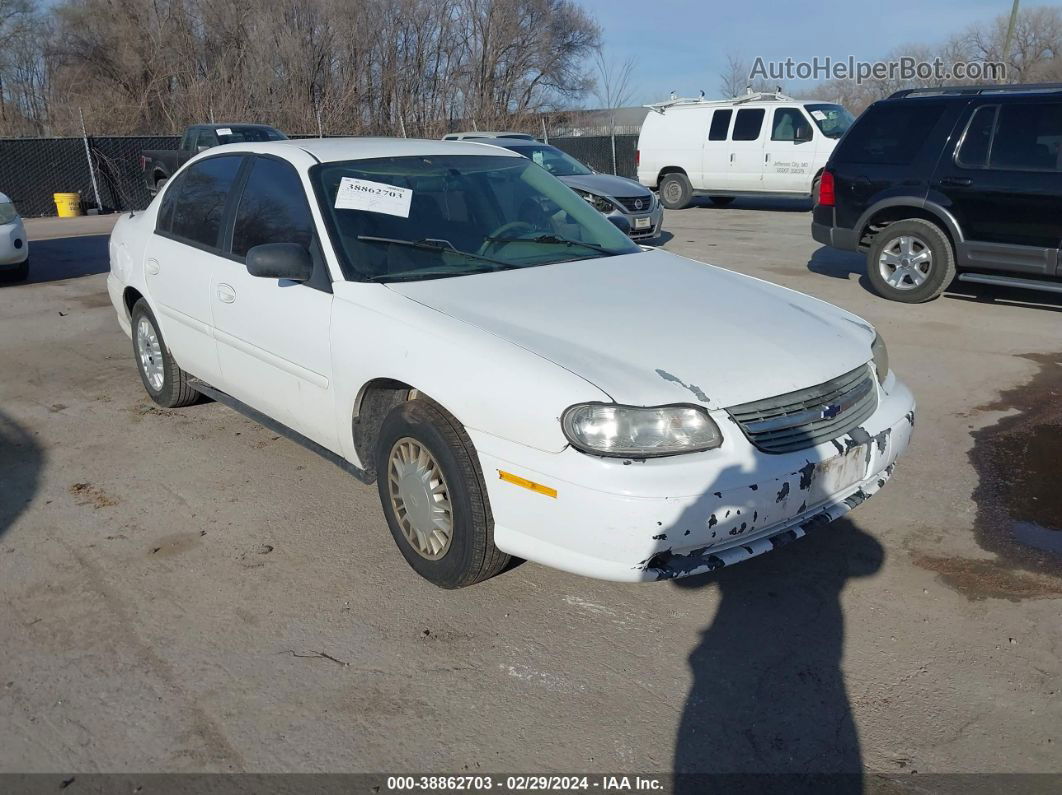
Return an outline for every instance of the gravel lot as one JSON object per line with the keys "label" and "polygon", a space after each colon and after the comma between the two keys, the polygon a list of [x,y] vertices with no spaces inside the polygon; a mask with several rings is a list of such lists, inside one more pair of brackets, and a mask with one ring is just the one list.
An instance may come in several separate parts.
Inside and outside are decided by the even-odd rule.
{"label": "gravel lot", "polygon": [[806,205],[744,203],[723,210],[704,206],[666,214],[665,248],[816,295],[868,318],[886,336],[895,368],[919,399],[919,421],[911,449],[887,487],[847,519],[800,542],[712,576],[642,587],[599,582],[527,564],[460,593],[438,591],[408,570],[386,530],[375,492],[309,452],[217,404],[162,411],[148,401],[105,292],[107,218],[29,221],[33,281],[0,290],[0,771],[666,772],[671,771],[1061,772],[1062,557],[1034,548],[1059,545],[1062,421],[1062,303],[1030,294],[971,287],[921,307],[885,302],[868,292],[861,258],[820,248],[810,237]]}

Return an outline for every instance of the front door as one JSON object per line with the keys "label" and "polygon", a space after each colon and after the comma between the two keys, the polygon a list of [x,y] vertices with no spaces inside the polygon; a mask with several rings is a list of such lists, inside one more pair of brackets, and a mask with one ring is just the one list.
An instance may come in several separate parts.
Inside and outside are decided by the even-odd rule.
{"label": "front door", "polygon": [[155,231],[149,240],[145,254],[145,272],[148,294],[167,346],[179,366],[191,374],[211,383],[217,383],[220,371],[212,327],[210,288],[213,270],[218,262],[219,247],[226,204],[243,160],[242,156],[229,155],[206,158],[187,168],[166,186],[162,198]]}
{"label": "front door", "polygon": [[729,185],[730,175],[730,157],[729,132],[734,111],[730,108],[721,108],[713,111],[703,148],[701,181],[694,184],[696,188],[705,190],[718,189]]}
{"label": "front door", "polygon": [[934,178],[934,188],[945,195],[964,232],[968,267],[976,267],[984,261],[985,266],[1038,275],[1052,275],[1055,271],[1056,253],[1062,241],[1062,223],[1059,219],[1059,209],[1062,205],[1062,100],[1023,98],[1017,101],[974,105],[969,111],[961,142],[954,157],[943,157]]}
{"label": "front door", "polygon": [[[314,224],[300,177],[288,162],[260,155],[253,160],[235,211],[227,258],[220,261],[211,290],[212,315],[222,377],[222,388],[238,399],[272,417],[331,450],[338,451],[330,345],[331,283],[315,237]],[[312,251],[316,263],[314,277],[306,284],[251,276],[243,263],[250,248],[267,243],[297,243]]]}
{"label": "front door", "polygon": [[815,171],[815,144],[811,122],[799,107],[781,107],[773,109],[769,135],[764,145],[764,172],[763,189],[770,192],[791,193],[809,193]]}

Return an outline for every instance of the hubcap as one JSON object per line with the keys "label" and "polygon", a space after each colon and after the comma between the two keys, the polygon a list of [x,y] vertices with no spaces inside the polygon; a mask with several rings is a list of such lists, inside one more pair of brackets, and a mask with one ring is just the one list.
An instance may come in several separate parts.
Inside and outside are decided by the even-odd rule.
{"label": "hubcap", "polygon": [[417,553],[426,559],[435,560],[443,557],[450,547],[452,536],[452,510],[448,488],[440,466],[430,451],[415,439],[404,437],[395,442],[389,455],[388,468],[388,484],[392,509],[406,539]]}
{"label": "hubcap", "polygon": [[667,200],[671,203],[675,203],[680,200],[682,191],[681,187],[676,181],[669,181],[665,187],[665,193]]}
{"label": "hubcap", "polygon": [[164,368],[161,348],[156,331],[147,317],[141,316],[137,325],[136,338],[136,345],[141,369],[151,389],[156,392],[161,391],[164,380]]}
{"label": "hubcap", "polygon": [[888,284],[898,290],[912,290],[925,283],[933,267],[932,251],[926,243],[918,237],[910,235],[903,235],[889,241],[883,249],[878,261],[879,273]]}

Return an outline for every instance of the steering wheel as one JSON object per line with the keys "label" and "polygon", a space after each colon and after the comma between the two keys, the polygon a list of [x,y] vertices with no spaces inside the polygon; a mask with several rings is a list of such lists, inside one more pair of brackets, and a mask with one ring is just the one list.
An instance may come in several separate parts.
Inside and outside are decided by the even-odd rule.
{"label": "steering wheel", "polygon": [[[489,238],[510,237],[516,236],[516,230],[526,230],[530,232],[534,232],[535,228],[531,223],[519,220],[505,223],[491,232]],[[495,248],[499,248],[507,244],[506,242],[488,239],[480,246],[478,254],[486,254]]]}

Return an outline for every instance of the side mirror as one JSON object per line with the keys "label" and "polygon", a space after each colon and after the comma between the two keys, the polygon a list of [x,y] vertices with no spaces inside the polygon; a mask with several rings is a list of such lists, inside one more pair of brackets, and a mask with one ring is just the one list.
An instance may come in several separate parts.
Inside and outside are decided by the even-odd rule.
{"label": "side mirror", "polygon": [[196,148],[196,153],[201,153],[208,150],[211,146],[204,144],[199,144]]}
{"label": "side mirror", "polygon": [[629,236],[631,228],[629,221],[625,216],[619,215],[611,215],[606,217],[608,221],[612,223],[615,227],[625,234]]}
{"label": "side mirror", "polygon": [[250,249],[246,257],[246,268],[251,275],[257,277],[304,282],[309,280],[313,272],[313,262],[309,251],[303,246],[291,243],[275,243],[258,245]]}

